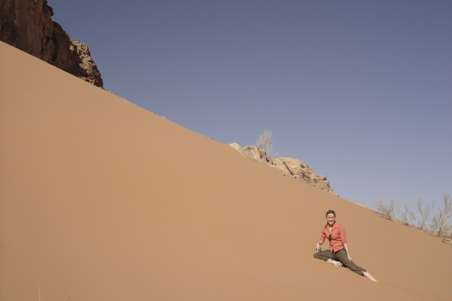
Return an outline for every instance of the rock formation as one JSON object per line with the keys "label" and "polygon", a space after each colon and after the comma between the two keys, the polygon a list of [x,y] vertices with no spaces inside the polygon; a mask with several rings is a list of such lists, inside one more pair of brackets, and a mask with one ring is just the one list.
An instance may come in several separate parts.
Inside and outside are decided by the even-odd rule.
{"label": "rock formation", "polygon": [[256,146],[250,145],[252,146],[247,146],[243,148],[242,153],[247,156],[252,158],[257,161],[263,163],[270,163],[269,159],[266,157],[268,157],[266,151]]}
{"label": "rock formation", "polygon": [[320,176],[312,169],[301,161],[297,159],[289,158],[275,158],[271,159],[267,157],[266,151],[262,149],[255,146],[247,146],[242,149],[238,143],[232,143],[229,145],[244,155],[256,161],[267,164],[274,167],[281,169],[284,173],[292,176],[296,179],[300,180],[309,184],[315,187],[333,194],[335,194],[333,190],[330,186],[328,179],[324,176]]}
{"label": "rock formation", "polygon": [[94,85],[99,87],[103,87],[103,82],[99,71],[96,64],[92,58],[89,49],[87,45],[79,41],[73,40],[72,45],[70,49],[71,51],[75,51],[77,55],[81,61],[79,65],[78,77]]}
{"label": "rock formation", "polygon": [[320,189],[335,194],[331,188],[328,179],[324,176],[318,175],[315,171],[301,161],[297,159],[289,158],[282,158],[276,158],[271,160],[271,164],[279,168],[285,172],[291,175],[297,179],[305,182],[311,185]]}
{"label": "rock formation", "polygon": [[103,88],[103,82],[99,70],[91,57],[87,46],[79,41],[71,41],[68,34],[64,31],[60,25],[52,20],[53,12],[52,8],[47,4],[47,0],[0,0],[0,40],[24,51],[49,63],[63,70],[97,86]]}

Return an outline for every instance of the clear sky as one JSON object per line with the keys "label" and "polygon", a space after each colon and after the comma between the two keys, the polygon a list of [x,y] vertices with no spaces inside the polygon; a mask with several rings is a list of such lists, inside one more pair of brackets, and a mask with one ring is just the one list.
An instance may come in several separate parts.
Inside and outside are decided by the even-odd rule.
{"label": "clear sky", "polygon": [[280,0],[178,1],[165,0],[137,1],[69,1],[47,0],[54,10],[53,20],[61,24],[71,38],[87,44],[104,80],[104,88],[142,107],[203,135],[226,144],[237,142],[243,147],[255,143],[258,136],[268,129],[273,133],[275,150],[278,156],[297,158],[328,178],[334,191],[343,197],[369,206],[377,198],[392,198],[401,203],[413,203],[419,197],[441,203],[444,193],[452,193],[452,1],[389,0],[365,1]]}

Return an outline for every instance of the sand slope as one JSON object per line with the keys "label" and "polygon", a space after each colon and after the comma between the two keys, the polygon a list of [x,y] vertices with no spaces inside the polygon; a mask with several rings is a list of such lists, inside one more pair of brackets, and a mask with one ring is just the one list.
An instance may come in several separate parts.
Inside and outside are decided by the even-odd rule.
{"label": "sand slope", "polygon": [[[337,300],[451,300],[452,247],[420,231],[386,220],[370,210],[316,189],[292,178],[282,176],[282,172],[244,157],[230,147],[202,136],[80,80],[6,44],[0,44],[0,300],[146,300],[310,300],[333,297]],[[324,212],[332,207],[338,214],[338,220],[346,227],[351,251],[357,263],[370,271],[380,282],[374,283],[345,269],[341,269],[312,258],[315,245],[324,222]]]}

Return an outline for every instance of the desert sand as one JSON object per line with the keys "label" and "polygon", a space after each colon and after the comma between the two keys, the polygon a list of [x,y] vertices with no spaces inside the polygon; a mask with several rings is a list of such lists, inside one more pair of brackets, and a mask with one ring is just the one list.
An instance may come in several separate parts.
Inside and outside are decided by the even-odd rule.
{"label": "desert sand", "polygon": [[[83,81],[0,41],[0,301],[31,300],[309,300],[452,300],[452,246],[417,229],[389,221],[373,211],[284,175],[281,171],[246,158],[229,146],[198,134]],[[375,283],[348,270],[314,259],[313,255],[327,209],[335,209],[338,221],[346,227],[351,252],[357,264],[367,269],[379,282]]]}

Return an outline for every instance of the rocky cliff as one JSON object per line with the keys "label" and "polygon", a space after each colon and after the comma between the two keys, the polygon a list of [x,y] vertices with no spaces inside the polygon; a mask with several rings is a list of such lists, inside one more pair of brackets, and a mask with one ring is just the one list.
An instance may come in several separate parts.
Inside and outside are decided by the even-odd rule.
{"label": "rocky cliff", "polygon": [[247,157],[262,163],[281,169],[284,173],[293,177],[299,180],[307,183],[315,187],[333,194],[335,194],[328,180],[325,176],[318,175],[314,170],[300,160],[291,158],[269,158],[264,150],[255,146],[247,146],[242,149],[238,143],[232,143],[229,145]]}
{"label": "rocky cliff", "polygon": [[0,0],[0,40],[20,49],[53,65],[90,83],[99,87],[103,88],[103,82],[97,66],[91,57],[88,47],[84,44],[78,41],[74,41],[70,40],[69,36],[58,23],[52,21],[53,11],[51,7],[47,4],[47,0]]}

